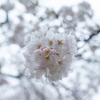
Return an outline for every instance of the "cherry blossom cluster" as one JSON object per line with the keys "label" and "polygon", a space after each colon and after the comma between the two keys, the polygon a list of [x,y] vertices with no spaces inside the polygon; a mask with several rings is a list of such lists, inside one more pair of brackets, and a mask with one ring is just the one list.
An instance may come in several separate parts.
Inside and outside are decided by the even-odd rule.
{"label": "cherry blossom cluster", "polygon": [[67,76],[69,71],[71,70],[70,66],[74,58],[75,53],[76,55],[77,50],[75,36],[71,34],[61,33],[54,33],[52,28],[50,29],[47,28],[47,27],[43,27],[38,31],[36,31],[31,34],[31,38],[30,42],[26,45],[24,55],[25,59],[26,75],[33,77],[37,79],[40,79],[44,77],[46,79],[50,81],[57,81],[62,79],[62,78]]}

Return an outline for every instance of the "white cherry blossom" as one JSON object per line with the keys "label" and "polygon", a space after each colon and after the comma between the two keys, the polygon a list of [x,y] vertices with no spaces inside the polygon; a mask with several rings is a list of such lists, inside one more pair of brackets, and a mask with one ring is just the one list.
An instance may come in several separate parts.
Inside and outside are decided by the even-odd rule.
{"label": "white cherry blossom", "polygon": [[60,80],[64,77],[66,77],[71,69],[70,70],[70,66],[73,60],[77,50],[76,45],[76,43],[75,36],[70,34],[69,35],[65,33],[54,33],[52,29],[48,29],[45,25],[45,27],[43,27],[38,31],[32,33],[31,36],[31,41],[26,45],[25,49],[24,56],[26,60],[25,62],[26,70],[26,75],[33,77],[37,79],[42,79],[44,77],[49,81],[56,81]]}

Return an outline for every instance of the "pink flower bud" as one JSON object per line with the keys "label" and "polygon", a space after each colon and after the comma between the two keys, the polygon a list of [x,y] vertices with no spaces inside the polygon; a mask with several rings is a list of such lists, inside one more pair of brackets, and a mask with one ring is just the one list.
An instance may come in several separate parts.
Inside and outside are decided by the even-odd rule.
{"label": "pink flower bud", "polygon": [[46,47],[41,47],[42,52],[43,50],[43,49]]}
{"label": "pink flower bud", "polygon": [[56,54],[56,50],[55,49],[51,49],[51,54],[55,54],[54,55]]}

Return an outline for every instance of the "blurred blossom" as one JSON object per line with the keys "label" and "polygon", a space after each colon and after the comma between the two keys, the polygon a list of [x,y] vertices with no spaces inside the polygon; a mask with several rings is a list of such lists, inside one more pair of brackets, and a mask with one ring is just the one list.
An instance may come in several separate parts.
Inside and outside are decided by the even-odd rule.
{"label": "blurred blossom", "polygon": [[84,1],[84,2],[79,3],[78,6],[79,6],[81,10],[82,9],[85,10],[83,9],[89,10],[91,8],[90,4]]}
{"label": "blurred blossom", "polygon": [[63,16],[67,16],[68,15],[73,16],[74,14],[74,12],[71,7],[65,7],[67,6],[63,7],[59,10],[59,14]]}
{"label": "blurred blossom", "polygon": [[1,8],[7,12],[13,9],[14,8],[14,4],[9,2],[9,1],[4,4],[2,4],[0,8]]}
{"label": "blurred blossom", "polygon": [[[48,0],[49,1],[43,0],[0,0],[0,65],[0,100],[67,100],[100,100],[100,41],[100,17],[98,9],[99,9],[99,1],[91,0],[84,1],[80,0]],[[38,79],[43,79],[50,80],[44,84]],[[23,46],[25,48],[24,57],[23,56]],[[76,42],[77,44],[77,56],[76,53]],[[42,26],[47,26],[43,29]],[[73,68],[73,73],[70,73],[72,70]],[[27,78],[25,74],[30,77]],[[73,59],[75,55],[75,59]],[[25,66],[24,64],[25,61]]]}

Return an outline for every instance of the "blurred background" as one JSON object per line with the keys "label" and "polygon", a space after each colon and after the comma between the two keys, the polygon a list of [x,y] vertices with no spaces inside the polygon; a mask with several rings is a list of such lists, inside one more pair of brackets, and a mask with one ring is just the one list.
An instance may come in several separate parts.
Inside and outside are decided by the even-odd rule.
{"label": "blurred background", "polygon": [[[98,0],[0,0],[0,100],[100,100],[100,10],[100,1]],[[68,77],[64,78],[63,80],[56,83],[57,84],[51,83],[53,82],[43,84],[40,82],[35,81],[33,78],[29,78],[25,77],[24,72],[25,67],[24,66],[23,48],[30,39],[29,35],[34,31],[39,29],[41,26],[45,26],[45,25],[49,27],[49,28],[53,27],[55,28],[55,32],[66,33],[67,33],[71,32],[75,34],[77,42],[77,46],[78,50],[75,61],[73,62],[72,66],[73,72],[69,73]]]}

